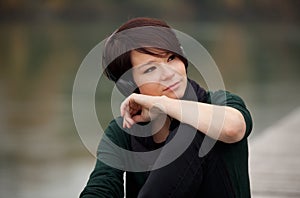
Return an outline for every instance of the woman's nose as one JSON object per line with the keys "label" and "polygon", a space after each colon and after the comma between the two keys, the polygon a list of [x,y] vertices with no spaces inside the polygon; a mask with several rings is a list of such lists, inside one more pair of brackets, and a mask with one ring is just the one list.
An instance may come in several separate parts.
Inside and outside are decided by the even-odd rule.
{"label": "woman's nose", "polygon": [[175,74],[175,71],[174,70],[169,67],[171,66],[164,65],[162,66],[161,67],[161,80],[165,81],[166,80],[172,79]]}

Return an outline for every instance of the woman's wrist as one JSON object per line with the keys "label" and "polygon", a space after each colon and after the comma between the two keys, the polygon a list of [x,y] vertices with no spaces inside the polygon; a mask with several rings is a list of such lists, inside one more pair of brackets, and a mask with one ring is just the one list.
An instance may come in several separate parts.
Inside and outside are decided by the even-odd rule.
{"label": "woman's wrist", "polygon": [[168,96],[163,95],[159,97],[157,103],[158,104],[160,108],[163,113],[168,115],[168,108],[167,110],[168,106],[168,102],[170,102],[170,98],[166,97]]}
{"label": "woman's wrist", "polygon": [[160,101],[159,103],[164,107],[163,112],[171,117],[178,119],[178,115],[180,118],[181,106],[181,101],[177,99],[170,98],[164,95],[160,97]]}

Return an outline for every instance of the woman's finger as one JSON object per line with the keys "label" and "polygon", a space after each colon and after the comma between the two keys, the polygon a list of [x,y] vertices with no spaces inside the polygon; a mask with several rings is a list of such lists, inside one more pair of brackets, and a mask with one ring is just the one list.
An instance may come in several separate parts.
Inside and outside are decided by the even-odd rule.
{"label": "woman's finger", "polygon": [[130,97],[126,98],[121,104],[120,109],[121,116],[124,117],[125,113],[129,108],[129,100],[130,102],[129,98]]}
{"label": "woman's finger", "polygon": [[120,108],[120,112],[122,117],[124,117],[125,111],[125,106],[126,106],[125,102],[122,102]]}
{"label": "woman's finger", "polygon": [[130,107],[125,108],[123,119],[123,124],[124,122],[123,126],[127,128],[130,128],[134,123],[135,125],[135,122],[132,118],[131,114],[130,114],[128,109]]}
{"label": "woman's finger", "polygon": [[135,122],[135,123],[142,122],[147,122],[150,120],[148,119],[147,119],[141,115],[137,115],[132,118]]}

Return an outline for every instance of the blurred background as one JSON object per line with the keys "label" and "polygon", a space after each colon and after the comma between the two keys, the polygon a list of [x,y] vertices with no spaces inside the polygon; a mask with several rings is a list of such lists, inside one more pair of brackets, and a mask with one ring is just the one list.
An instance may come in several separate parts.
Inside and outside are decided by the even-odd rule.
{"label": "blurred background", "polygon": [[[251,138],[257,138],[263,130],[272,125],[299,106],[300,42],[300,1],[294,0],[226,0],[220,1],[200,0],[167,0],[163,1],[141,0],[88,0],[84,1],[56,0],[31,1],[19,0],[1,0],[0,5],[0,168],[0,197],[26,198],[31,197],[77,197],[83,188],[94,165],[95,159],[84,146],[76,130],[72,115],[72,88],[76,73],[82,61],[92,48],[114,31],[122,23],[133,17],[144,16],[164,19],[174,28],[194,37],[207,49],[218,65],[223,77],[226,89],[243,97],[252,113],[255,125]],[[110,111],[110,90],[113,84],[105,79],[101,79],[101,84],[96,95],[96,107],[100,122],[104,127],[112,118]]]}

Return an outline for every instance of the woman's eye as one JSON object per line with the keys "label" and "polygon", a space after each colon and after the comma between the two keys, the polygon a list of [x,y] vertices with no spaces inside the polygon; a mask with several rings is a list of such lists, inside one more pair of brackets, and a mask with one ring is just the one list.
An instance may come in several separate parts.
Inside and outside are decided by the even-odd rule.
{"label": "woman's eye", "polygon": [[154,66],[153,66],[149,68],[144,71],[144,73],[148,73],[151,72],[157,68]]}
{"label": "woman's eye", "polygon": [[175,59],[177,57],[173,54],[169,56],[167,60],[167,62],[169,62]]}

